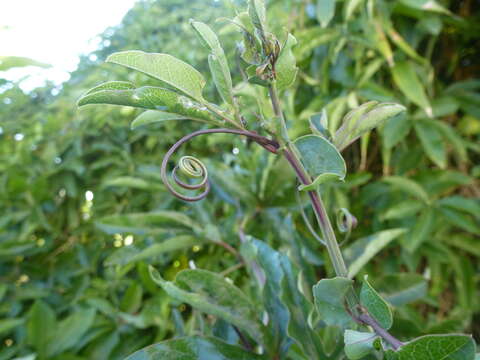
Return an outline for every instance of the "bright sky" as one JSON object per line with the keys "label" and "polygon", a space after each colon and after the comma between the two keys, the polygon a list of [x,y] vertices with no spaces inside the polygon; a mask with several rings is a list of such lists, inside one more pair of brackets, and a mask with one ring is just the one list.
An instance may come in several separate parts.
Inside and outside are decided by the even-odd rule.
{"label": "bright sky", "polygon": [[61,83],[69,78],[68,72],[77,68],[79,54],[84,54],[96,49],[98,42],[97,35],[104,31],[107,27],[117,25],[137,0],[0,0],[0,56],[26,56],[53,66],[49,69],[28,68],[22,69],[11,69],[4,78],[12,79],[19,79],[26,75],[32,75],[22,84],[23,88],[29,89],[41,85],[46,79]]}

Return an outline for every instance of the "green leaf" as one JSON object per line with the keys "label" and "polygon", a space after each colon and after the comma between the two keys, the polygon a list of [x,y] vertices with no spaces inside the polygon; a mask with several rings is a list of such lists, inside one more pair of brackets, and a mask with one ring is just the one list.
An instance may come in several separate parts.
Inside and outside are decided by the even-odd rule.
{"label": "green leaf", "polygon": [[425,90],[416,73],[413,64],[407,61],[397,62],[392,69],[393,78],[396,84],[407,98],[414,103],[424,109],[428,116],[432,116],[433,114],[431,105],[426,95]]}
{"label": "green leaf", "polygon": [[142,286],[138,283],[132,282],[125,292],[120,304],[120,310],[127,313],[136,313],[139,309],[141,305],[142,301],[143,291]]}
{"label": "green leaf", "polygon": [[363,266],[369,262],[379,252],[392,241],[407,231],[407,229],[399,228],[391,229],[378,232],[369,236],[357,240],[343,251],[347,262],[349,265],[349,270],[348,277],[353,278]]}
{"label": "green leaf", "polygon": [[54,329],[56,329],[56,318],[55,313],[49,305],[41,300],[37,300],[31,307],[27,317],[27,341],[37,352],[40,358],[46,358],[47,347],[50,341],[55,339],[53,337]]}
{"label": "green leaf", "polygon": [[405,115],[405,113],[401,114],[401,115],[391,118],[385,122],[385,126],[383,127],[382,136],[383,144],[387,149],[391,149],[399,143],[406,138],[410,131],[412,126],[412,122]]}
{"label": "green leaf", "polygon": [[364,104],[348,113],[344,118],[341,127],[336,132],[334,136],[334,145],[341,151],[364,134],[378,126],[385,121],[405,111],[405,107],[401,105],[392,103],[377,103],[375,100]]}
{"label": "green leaf", "polygon": [[198,71],[188,64],[168,54],[156,53],[146,53],[142,51],[131,50],[115,53],[109,56],[106,61],[117,64],[139,71],[159,80],[186,95],[200,102],[204,101],[203,100],[202,92],[205,85],[205,79]]}
{"label": "green leaf", "polygon": [[416,251],[423,241],[430,237],[433,230],[435,217],[434,216],[434,210],[431,208],[426,208],[420,215],[414,226],[412,230],[406,237],[405,247],[406,247],[408,251],[412,253]]}
{"label": "green leaf", "polygon": [[267,360],[264,356],[255,354],[244,350],[237,346],[231,345],[212,337],[206,337],[193,336],[170,340],[149,346],[136,352],[124,360],[159,360],[163,359],[168,360],[250,360]]}
{"label": "green leaf", "polygon": [[431,335],[423,336],[411,341],[404,345],[396,353],[390,350],[390,359],[397,360],[474,360],[475,356],[475,344],[471,336],[451,334],[453,335]]}
{"label": "green leaf", "polygon": [[8,334],[9,332],[24,323],[25,320],[21,318],[10,318],[8,319],[1,319],[0,322],[0,335]]}
{"label": "green leaf", "polygon": [[152,233],[163,233],[175,230],[189,229],[201,231],[201,229],[199,225],[193,222],[191,218],[182,213],[173,211],[156,211],[158,212],[142,213],[137,213],[112,215],[98,219],[96,223],[96,226],[105,232],[111,234],[127,232],[140,235]]}
{"label": "green leaf", "polygon": [[230,72],[226,56],[217,36],[209,26],[201,22],[191,20],[190,23],[195,30],[204,45],[213,52],[208,57],[208,61],[210,69],[215,85],[223,100],[231,105],[234,105],[232,81]]}
{"label": "green leaf", "polygon": [[411,195],[423,201],[428,204],[430,202],[428,193],[424,189],[421,185],[414,181],[405,177],[395,176],[391,176],[387,177],[384,177],[383,180],[394,187]]}
{"label": "green leaf", "polygon": [[262,270],[265,276],[265,284],[262,288],[262,297],[265,308],[268,314],[268,332],[269,340],[273,345],[273,351],[283,353],[287,351],[291,341],[287,335],[287,327],[289,322],[290,316],[288,308],[281,300],[281,284],[285,275],[281,266],[282,258],[286,258],[284,254],[274,250],[264,242],[248,236],[247,242],[242,245],[241,252],[243,257],[249,261],[258,263]]}
{"label": "green leaf", "polygon": [[385,301],[376,291],[371,285],[368,281],[368,275],[365,275],[360,294],[360,301],[361,305],[365,307],[370,315],[377,321],[380,326],[386,330],[390,329],[393,323],[393,318],[391,310],[389,306]]}
{"label": "green leaf", "polygon": [[298,70],[295,57],[292,52],[292,48],[297,44],[297,40],[292,34],[288,34],[286,42],[281,51],[277,60],[275,64],[276,78],[276,85],[279,90],[285,89],[289,87],[294,83]]}
{"label": "green leaf", "polygon": [[331,174],[336,175],[338,179],[343,180],[346,174],[346,166],[344,160],[334,145],[324,138],[316,135],[308,135],[295,139],[294,144],[300,155],[301,160],[309,174],[313,179],[314,187],[328,179],[332,179],[332,175],[323,176],[326,174]]}
{"label": "green leaf", "polygon": [[336,0],[317,0],[317,4],[316,11],[317,18],[322,28],[323,28],[327,27],[330,22],[333,18],[335,13],[335,8]]}
{"label": "green leaf", "polygon": [[104,83],[103,83],[96,86],[87,91],[84,95],[86,95],[97,92],[103,90],[131,90],[136,88],[134,84],[130,82],[126,81],[109,81]]}
{"label": "green leaf", "polygon": [[353,284],[353,280],[341,277],[336,277],[331,279],[323,279],[313,286],[313,292],[315,301],[315,305],[321,320],[325,322],[328,325],[335,325],[341,327],[345,327],[353,320],[346,310],[345,306],[345,296]]}
{"label": "green leaf", "polygon": [[244,330],[251,336],[261,342],[262,338],[261,326],[255,308],[248,297],[244,294],[236,287],[228,282],[221,276],[205,270],[184,270],[178,273],[174,282],[165,281],[160,275],[158,271],[150,266],[150,274],[153,280],[167,292],[171,296],[177,300],[187,303],[194,308],[211,315],[217,316]]}
{"label": "green leaf", "polygon": [[344,337],[345,349],[345,353],[349,360],[357,360],[363,358],[374,351],[375,349],[374,343],[378,337],[373,333],[360,332],[352,330],[345,330]]}
{"label": "green leaf", "polygon": [[95,309],[89,308],[91,309],[82,309],[76,310],[68,317],[60,322],[54,331],[52,338],[55,340],[48,344],[47,354],[51,357],[73,347],[79,342],[82,337],[92,325],[95,318]]}
{"label": "green leaf", "polygon": [[380,280],[376,282],[378,288],[382,289],[382,294],[384,295],[384,299],[391,304],[398,307],[424,298],[427,294],[428,284],[426,279],[422,275],[411,273],[398,273],[394,274],[390,274],[383,276]]}
{"label": "green leaf", "polygon": [[324,352],[321,340],[317,332],[310,327],[308,319],[313,307],[298,289],[298,273],[292,265],[287,256],[281,256],[281,268],[284,274],[282,281],[281,300],[288,307],[290,314],[290,318],[288,324],[288,335],[293,338],[299,347],[301,348],[308,359],[326,359],[327,357]]}
{"label": "green leaf", "polygon": [[200,243],[201,242],[199,238],[189,235],[180,235],[152,245],[141,251],[131,248],[125,251],[126,248],[122,248],[117,250],[107,257],[104,263],[107,266],[112,266],[119,265],[123,266],[132,263],[148,259],[165,253],[189,248]]}
{"label": "green leaf", "polygon": [[134,119],[134,120],[131,124],[131,129],[133,130],[141,126],[147,125],[160,122],[172,120],[184,120],[189,118],[182,115],[165,112],[161,111],[153,110],[147,110]]}
{"label": "green leaf", "polygon": [[46,68],[50,67],[51,65],[39,62],[30,58],[14,56],[0,56],[0,71],[4,71],[8,70],[12,68],[21,67],[32,66]]}
{"label": "green leaf", "polygon": [[451,12],[446,8],[439,4],[437,1],[433,0],[400,0],[400,2],[406,5],[415,9],[429,11],[451,15]]}
{"label": "green leaf", "polygon": [[424,121],[420,120],[415,122],[414,123],[415,130],[426,153],[429,158],[438,166],[442,169],[445,169],[447,165],[447,153],[445,143],[443,139],[442,134],[437,128],[428,121]]}
{"label": "green leaf", "polygon": [[208,62],[209,66],[215,85],[223,100],[231,105],[234,105],[232,82],[228,66],[215,54],[210,54],[208,57]]}
{"label": "green leaf", "polygon": [[98,91],[93,91],[93,89],[79,99],[78,106],[82,106],[90,104],[107,104],[129,106],[155,110],[159,110],[177,114],[189,119],[206,122],[206,121],[217,122],[212,114],[202,105],[186,97],[164,88],[146,86],[134,89],[116,90],[102,89]]}
{"label": "green leaf", "polygon": [[266,8],[264,0],[248,0],[248,13],[252,23],[258,30],[264,31],[266,27]]}
{"label": "green leaf", "polygon": [[421,202],[417,200],[411,199],[407,199],[394,205],[386,210],[386,211],[379,216],[382,221],[386,220],[390,220],[401,219],[405,217],[413,216],[421,210],[425,205]]}

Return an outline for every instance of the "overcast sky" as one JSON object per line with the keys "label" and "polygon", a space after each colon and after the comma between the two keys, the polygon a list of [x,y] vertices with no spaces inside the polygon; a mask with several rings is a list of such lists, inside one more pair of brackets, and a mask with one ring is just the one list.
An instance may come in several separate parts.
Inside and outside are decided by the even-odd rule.
{"label": "overcast sky", "polygon": [[0,56],[25,56],[52,65],[51,69],[41,70],[35,68],[21,69],[12,69],[5,77],[12,79],[18,79],[25,75],[33,75],[22,87],[29,88],[40,85],[47,79],[59,83],[68,79],[68,72],[76,69],[79,55],[89,52],[97,48],[96,36],[102,32],[108,27],[117,25],[136,0],[0,0]]}

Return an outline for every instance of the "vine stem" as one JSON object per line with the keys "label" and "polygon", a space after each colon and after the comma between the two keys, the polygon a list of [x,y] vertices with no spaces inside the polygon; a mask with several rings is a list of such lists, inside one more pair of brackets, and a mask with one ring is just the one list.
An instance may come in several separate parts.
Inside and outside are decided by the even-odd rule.
{"label": "vine stem", "polygon": [[[327,212],[318,191],[308,191],[308,192],[316,218],[326,243],[328,253],[337,276],[348,278],[348,271]],[[286,121],[281,108],[274,82],[269,88],[269,92],[274,112],[281,122],[283,140],[286,141],[283,151],[283,155],[292,167],[301,183],[309,186],[312,182],[311,178],[304,168],[298,156],[294,145],[289,141],[287,133]],[[373,317],[368,312],[360,311],[362,308],[352,285],[346,295],[347,309],[353,320],[360,323],[371,327],[376,333],[396,350],[404,344],[390,334],[387,330],[383,329]]]}

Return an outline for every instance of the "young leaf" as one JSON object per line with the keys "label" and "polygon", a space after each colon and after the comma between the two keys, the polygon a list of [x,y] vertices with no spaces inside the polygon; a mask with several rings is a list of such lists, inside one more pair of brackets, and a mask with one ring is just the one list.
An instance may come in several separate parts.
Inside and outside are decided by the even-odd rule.
{"label": "young leaf", "polygon": [[234,105],[233,96],[232,80],[226,56],[217,36],[209,26],[201,22],[191,20],[190,23],[197,33],[203,44],[212,51],[208,58],[209,65],[215,85],[223,100],[231,105]]}
{"label": "young leaf", "polygon": [[378,103],[375,101],[370,101],[351,111],[344,117],[342,125],[335,134],[334,139],[335,146],[341,151],[364,134],[378,126],[386,120],[391,118],[406,110],[402,105],[391,103]]}
{"label": "young leaf", "polygon": [[307,171],[313,179],[313,186],[315,187],[328,179],[329,181],[333,177],[342,180],[345,178],[346,172],[346,166],[344,160],[334,145],[324,138],[316,135],[307,135],[296,139],[294,143],[301,157],[302,162],[306,168]]}
{"label": "young leaf", "polygon": [[246,331],[251,336],[255,339],[262,340],[262,335],[260,323],[258,319],[257,312],[249,298],[236,287],[228,282],[220,275],[204,270],[184,270],[178,273],[174,282],[165,281],[161,276],[159,272],[150,266],[150,274],[153,280],[167,292],[171,296],[177,300],[187,303],[191,306],[205,313],[219,317]]}
{"label": "young leaf", "polygon": [[266,27],[266,8],[264,0],[248,0],[248,13],[252,23],[256,28],[263,32]]}
{"label": "young leaf", "polygon": [[363,358],[375,350],[374,341],[379,338],[373,333],[360,332],[352,330],[345,330],[344,337],[345,349],[345,353],[349,360],[358,360]]}
{"label": "young leaf", "polygon": [[184,96],[164,88],[156,87],[146,86],[141,88],[120,90],[102,89],[95,91],[91,90],[79,99],[78,106],[82,106],[90,104],[107,104],[129,106],[162,111],[165,110],[171,113],[181,115],[192,120],[218,122],[210,112],[202,105]]}
{"label": "young leaf", "polygon": [[416,360],[420,359],[425,360],[438,360],[442,359],[449,360],[474,360],[476,355],[475,352],[475,342],[470,336],[464,335],[450,334],[448,335],[429,335],[420,337],[409,342],[401,347],[397,352],[389,351],[387,359],[396,360]]}
{"label": "young leaf", "polygon": [[253,354],[237,346],[229,344],[212,337],[190,336],[192,337],[179,338],[161,342],[147,347],[136,352],[129,356],[124,360],[158,360],[162,359],[175,360],[238,360],[266,360],[266,356]]}
{"label": "young leaf", "polygon": [[447,165],[447,155],[445,143],[443,139],[442,134],[437,128],[428,121],[419,120],[414,123],[415,130],[417,135],[418,136],[427,156],[438,166],[442,169],[445,169]]}
{"label": "young leaf", "polygon": [[407,98],[414,103],[424,109],[428,116],[432,116],[433,114],[432,108],[425,92],[424,88],[415,71],[414,66],[411,62],[404,61],[402,62],[397,62],[392,69],[393,78],[396,84]]}
{"label": "young leaf", "polygon": [[376,291],[370,284],[368,281],[368,276],[366,275],[363,282],[360,294],[360,301],[361,305],[365,307],[370,315],[377,321],[380,326],[386,330],[390,329],[393,323],[393,318],[391,310],[389,306],[386,302]]}
{"label": "young leaf", "polygon": [[276,78],[276,85],[279,90],[285,89],[291,86],[295,80],[298,70],[295,57],[292,52],[292,47],[296,45],[297,41],[293,35],[289,34],[285,44],[280,53],[278,59],[275,64]]}
{"label": "young leaf", "polygon": [[329,23],[332,19],[334,17],[335,11],[335,6],[336,0],[317,0],[317,4],[316,11],[317,18],[322,28],[323,28],[327,27]]}
{"label": "young leaf", "polygon": [[315,305],[322,321],[329,325],[334,325],[344,327],[348,325],[352,320],[351,316],[348,313],[345,308],[345,296],[347,292],[353,284],[353,280],[341,277],[336,277],[331,279],[323,279],[313,286],[313,292],[315,300]]}
{"label": "young leaf", "polygon": [[200,102],[204,101],[203,100],[202,92],[205,85],[205,79],[198,71],[188,64],[168,54],[156,53],[146,53],[142,51],[125,51],[111,54],[105,61],[117,64],[142,72],[159,80],[178,90],[182,93]]}

